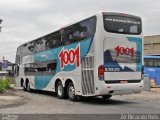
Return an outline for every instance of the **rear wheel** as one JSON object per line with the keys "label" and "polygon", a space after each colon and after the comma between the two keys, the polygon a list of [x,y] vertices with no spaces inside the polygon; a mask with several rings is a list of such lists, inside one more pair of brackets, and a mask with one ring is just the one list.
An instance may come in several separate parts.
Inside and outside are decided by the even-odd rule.
{"label": "rear wheel", "polygon": [[61,81],[59,81],[56,86],[56,93],[57,97],[61,99],[65,97],[64,88]]}
{"label": "rear wheel", "polygon": [[72,101],[77,101],[77,96],[75,94],[75,90],[74,86],[72,82],[70,82],[67,88],[67,91],[68,99]]}
{"label": "rear wheel", "polygon": [[109,99],[113,96],[111,95],[103,95],[102,98],[105,99]]}

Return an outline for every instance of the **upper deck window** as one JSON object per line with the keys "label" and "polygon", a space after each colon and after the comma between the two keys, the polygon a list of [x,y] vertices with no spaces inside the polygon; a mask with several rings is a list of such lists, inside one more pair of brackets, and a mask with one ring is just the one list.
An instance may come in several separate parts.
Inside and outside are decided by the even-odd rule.
{"label": "upper deck window", "polygon": [[108,32],[123,34],[128,34],[137,35],[141,34],[141,19],[134,17],[136,18],[127,16],[113,15],[104,15],[103,17],[104,25],[104,29]]}

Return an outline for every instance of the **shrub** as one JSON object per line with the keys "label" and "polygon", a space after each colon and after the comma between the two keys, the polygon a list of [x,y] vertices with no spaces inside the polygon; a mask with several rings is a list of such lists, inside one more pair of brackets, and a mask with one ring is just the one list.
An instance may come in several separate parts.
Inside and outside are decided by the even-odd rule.
{"label": "shrub", "polygon": [[7,79],[3,79],[5,80],[0,80],[0,92],[3,92],[4,90],[9,88],[10,86],[10,81]]}

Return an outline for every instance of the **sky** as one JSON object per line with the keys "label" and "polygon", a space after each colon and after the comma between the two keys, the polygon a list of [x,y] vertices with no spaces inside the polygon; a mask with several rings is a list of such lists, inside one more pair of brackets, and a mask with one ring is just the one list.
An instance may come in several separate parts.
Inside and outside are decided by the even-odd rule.
{"label": "sky", "polygon": [[3,56],[8,60],[15,63],[16,48],[20,45],[26,42],[28,42],[44,35],[52,32],[66,25],[82,19],[89,16],[93,15],[99,11],[116,12],[126,13],[136,15],[141,17],[143,21],[143,32],[144,36],[155,35],[160,35],[160,0],[0,0],[0,19],[3,20],[0,26],[2,26],[2,30],[0,33],[0,61]]}

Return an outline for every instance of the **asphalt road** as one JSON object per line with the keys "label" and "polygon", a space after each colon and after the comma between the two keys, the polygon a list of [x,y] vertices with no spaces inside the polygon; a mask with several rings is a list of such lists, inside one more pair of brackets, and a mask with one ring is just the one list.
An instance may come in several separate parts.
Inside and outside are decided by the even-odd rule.
{"label": "asphalt road", "polygon": [[45,92],[35,91],[31,93],[25,92],[21,90],[16,90],[15,94],[23,97],[24,99],[20,102],[17,104],[5,106],[1,106],[0,109],[0,113],[5,114],[56,114],[120,114],[135,113],[142,114],[146,113],[151,114],[155,114],[160,113],[160,94],[148,92],[143,92],[140,94],[129,95],[119,96],[114,96],[109,100],[104,100],[99,97],[95,98],[86,98],[82,99],[78,102],[72,102],[66,99],[58,99],[54,93],[49,92]]}

